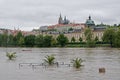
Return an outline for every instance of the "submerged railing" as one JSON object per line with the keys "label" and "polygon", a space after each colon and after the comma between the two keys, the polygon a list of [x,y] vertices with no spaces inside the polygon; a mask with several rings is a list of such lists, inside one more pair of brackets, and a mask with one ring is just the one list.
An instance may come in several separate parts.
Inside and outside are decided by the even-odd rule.
{"label": "submerged railing", "polygon": [[[30,67],[32,67],[32,69],[36,69],[34,68],[38,66],[39,67],[43,67],[47,68],[47,66],[50,66],[48,64],[44,63],[19,63],[19,68],[27,66]],[[55,66],[58,67],[63,66],[72,67],[72,64],[67,64],[63,62],[56,62],[51,66]]]}

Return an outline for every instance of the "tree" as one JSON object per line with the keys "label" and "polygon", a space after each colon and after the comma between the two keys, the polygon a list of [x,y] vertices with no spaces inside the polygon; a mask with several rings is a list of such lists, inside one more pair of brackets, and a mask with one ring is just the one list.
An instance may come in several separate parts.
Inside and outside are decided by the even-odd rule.
{"label": "tree", "polygon": [[79,68],[83,65],[81,65],[83,61],[81,58],[77,58],[72,60],[73,66],[73,67],[78,68]]}
{"label": "tree", "polygon": [[113,28],[110,28],[106,29],[103,35],[103,41],[106,42],[110,43],[111,47],[113,47],[113,43],[115,40],[115,30]]}
{"label": "tree", "polygon": [[82,42],[84,40],[80,37],[79,36],[79,41]]}
{"label": "tree", "polygon": [[45,37],[44,35],[43,44],[44,42],[44,47],[50,47],[51,46],[52,36],[50,36],[46,35]]}
{"label": "tree", "polygon": [[6,58],[7,56],[9,60],[14,60],[12,59],[16,58],[16,52],[12,52],[14,53],[6,53]]}
{"label": "tree", "polygon": [[44,62],[51,66],[52,65],[55,63],[55,59],[54,55],[47,55],[44,60]]}
{"label": "tree", "polygon": [[18,42],[17,40],[17,36],[14,36],[13,39],[13,45],[16,46],[17,46]]}
{"label": "tree", "polygon": [[86,41],[91,41],[93,36],[93,34],[90,28],[86,28],[84,33],[86,38]]}
{"label": "tree", "polygon": [[20,30],[15,37],[16,37],[16,45],[19,45],[20,38],[23,37],[22,32]]}
{"label": "tree", "polygon": [[7,45],[8,41],[8,37],[7,33],[4,33],[2,37],[2,45],[7,47],[8,43]]}
{"label": "tree", "polygon": [[14,36],[13,35],[9,35],[8,45],[11,46],[13,46],[14,42],[13,40]]}
{"label": "tree", "polygon": [[98,43],[99,39],[96,35],[95,40],[96,43],[97,41]]}
{"label": "tree", "polygon": [[18,40],[18,45],[21,46],[23,46],[25,42],[24,41],[24,37],[20,37],[19,42]]}
{"label": "tree", "polygon": [[19,31],[16,36],[18,41],[19,41],[20,38],[23,37],[22,33],[23,32]]}
{"label": "tree", "polygon": [[59,45],[60,43],[61,47],[63,47],[67,44],[68,40],[69,39],[65,36],[63,35],[65,34],[61,34],[57,37],[57,41]]}
{"label": "tree", "polygon": [[1,33],[0,35],[0,46],[2,46],[2,42],[3,40],[2,39],[3,35]]}
{"label": "tree", "polygon": [[76,41],[74,37],[72,37],[71,40],[71,42],[75,42]]}
{"label": "tree", "polygon": [[120,28],[116,33],[114,44],[115,47],[120,47]]}
{"label": "tree", "polygon": [[35,42],[36,46],[41,47],[43,47],[43,43],[44,45],[43,40],[43,35],[38,35],[37,37],[36,35]]}
{"label": "tree", "polygon": [[69,28],[68,32],[69,31],[73,31],[73,28]]}
{"label": "tree", "polygon": [[86,38],[87,46],[90,47],[95,47],[95,41],[93,39],[93,34],[91,29],[89,28],[85,29],[85,32],[84,33]]}
{"label": "tree", "polygon": [[35,43],[35,36],[33,35],[32,35],[25,36],[25,40],[24,38],[25,41],[25,45],[28,47],[33,47]]}
{"label": "tree", "polygon": [[56,39],[54,37],[53,39],[52,37],[51,46],[56,47],[57,43]]}

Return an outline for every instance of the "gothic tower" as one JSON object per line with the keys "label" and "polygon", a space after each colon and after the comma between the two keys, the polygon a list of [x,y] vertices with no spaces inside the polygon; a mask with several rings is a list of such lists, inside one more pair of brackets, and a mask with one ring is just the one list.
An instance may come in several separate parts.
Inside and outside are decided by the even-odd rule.
{"label": "gothic tower", "polygon": [[60,15],[58,20],[58,24],[62,24],[63,22],[63,20],[61,14]]}

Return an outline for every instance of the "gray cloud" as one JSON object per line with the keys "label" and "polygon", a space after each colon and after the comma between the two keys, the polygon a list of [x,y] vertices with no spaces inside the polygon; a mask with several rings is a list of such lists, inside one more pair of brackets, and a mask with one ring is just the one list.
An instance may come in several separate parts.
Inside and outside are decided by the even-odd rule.
{"label": "gray cloud", "polygon": [[64,16],[66,15],[71,21],[74,21],[79,23],[83,22],[87,19],[89,15],[91,15],[93,19],[96,23],[100,23],[102,22],[108,24],[113,24],[117,23],[118,24],[120,23],[119,18],[120,20],[120,13],[119,9],[120,5],[119,6],[120,0],[89,0],[91,1],[85,0],[62,0],[64,1],[58,0],[0,0],[0,26],[1,28],[6,27],[4,28],[14,29],[14,27],[20,27],[20,29],[25,30],[32,30],[33,28],[37,28],[42,25],[55,24],[57,23],[57,20],[59,16],[59,12],[60,13]]}

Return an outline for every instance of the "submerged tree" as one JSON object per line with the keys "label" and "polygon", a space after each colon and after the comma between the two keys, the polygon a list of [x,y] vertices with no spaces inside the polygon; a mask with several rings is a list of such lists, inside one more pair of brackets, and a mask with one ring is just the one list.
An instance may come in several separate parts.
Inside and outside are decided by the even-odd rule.
{"label": "submerged tree", "polygon": [[6,57],[7,56],[9,60],[14,60],[12,59],[16,58],[16,52],[12,52],[14,53],[6,53]]}
{"label": "submerged tree", "polygon": [[49,65],[53,65],[55,63],[55,59],[54,55],[47,55],[44,60],[46,64],[47,63]]}
{"label": "submerged tree", "polygon": [[82,65],[83,60],[81,58],[77,58],[72,60],[73,66],[73,67],[77,68],[80,68]]}

